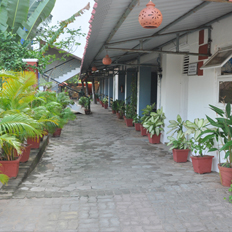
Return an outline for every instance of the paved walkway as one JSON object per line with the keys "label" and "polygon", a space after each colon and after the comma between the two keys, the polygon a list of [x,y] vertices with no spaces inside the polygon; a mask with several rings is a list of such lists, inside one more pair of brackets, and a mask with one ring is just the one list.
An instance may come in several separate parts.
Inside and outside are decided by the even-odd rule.
{"label": "paved walkway", "polygon": [[194,173],[190,163],[180,164],[174,163],[170,154],[163,145],[152,145],[148,143],[146,137],[141,137],[139,132],[135,132],[134,128],[127,128],[122,120],[118,119],[108,111],[98,105],[92,107],[93,114],[89,116],[83,115],[77,115],[77,119],[65,127],[60,138],[51,138],[50,144],[42,160],[34,171],[14,194],[12,199],[0,200],[0,231],[51,231],[102,232],[113,231],[150,232],[173,231],[232,231],[232,205],[222,198],[228,197],[228,189],[221,186],[219,182],[219,177],[217,173],[199,175]]}

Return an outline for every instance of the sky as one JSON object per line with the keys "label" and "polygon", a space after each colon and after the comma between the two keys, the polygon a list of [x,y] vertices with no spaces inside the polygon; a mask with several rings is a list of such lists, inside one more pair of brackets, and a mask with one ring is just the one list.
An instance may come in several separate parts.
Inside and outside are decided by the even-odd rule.
{"label": "sky", "polygon": [[[90,10],[86,11],[85,12],[81,17],[77,17],[75,21],[73,23],[69,24],[68,28],[73,29],[77,29],[81,26],[81,31],[82,33],[86,33],[86,37],[89,30],[89,25],[88,21],[90,20],[91,14],[93,8],[94,2],[95,4],[94,0],[56,0],[56,3],[51,13],[53,16],[51,24],[53,25],[58,23],[59,22],[67,19],[77,12],[83,8],[90,2]],[[77,37],[77,41],[82,44],[76,49],[76,50],[73,54],[81,58],[82,58],[86,41],[85,37]],[[65,34],[61,36],[65,37]]]}

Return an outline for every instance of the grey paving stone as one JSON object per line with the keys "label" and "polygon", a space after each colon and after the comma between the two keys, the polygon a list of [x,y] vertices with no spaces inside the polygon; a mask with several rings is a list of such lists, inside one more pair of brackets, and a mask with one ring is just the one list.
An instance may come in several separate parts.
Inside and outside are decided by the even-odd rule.
{"label": "grey paving stone", "polygon": [[16,189],[17,183],[9,188],[11,192],[7,193],[0,193],[0,231],[41,231],[90,232],[125,231],[138,232],[187,231],[232,231],[231,221],[232,205],[222,199],[228,196],[228,188],[221,187],[218,173],[212,173],[201,176],[194,173],[190,162],[182,164],[174,163],[170,152],[168,152],[164,145],[152,145],[147,142],[147,137],[143,137],[132,128],[127,128],[123,120],[119,120],[107,110],[103,110],[99,105],[92,107],[93,113],[90,117],[83,115],[77,115],[77,119],[64,127],[60,138],[50,138],[50,143],[46,150],[41,161],[28,178]]}

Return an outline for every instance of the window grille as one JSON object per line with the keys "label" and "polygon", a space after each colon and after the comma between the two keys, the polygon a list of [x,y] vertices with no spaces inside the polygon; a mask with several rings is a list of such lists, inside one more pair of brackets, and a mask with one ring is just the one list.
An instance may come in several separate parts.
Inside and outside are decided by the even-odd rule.
{"label": "window grille", "polygon": [[183,67],[183,74],[188,74],[189,60],[189,56],[184,56]]}

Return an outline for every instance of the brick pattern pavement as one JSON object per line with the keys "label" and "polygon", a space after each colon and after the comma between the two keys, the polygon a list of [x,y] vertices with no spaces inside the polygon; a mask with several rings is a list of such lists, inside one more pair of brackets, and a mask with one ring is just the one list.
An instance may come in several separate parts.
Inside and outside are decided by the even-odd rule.
{"label": "brick pattern pavement", "polygon": [[190,163],[178,164],[174,162],[171,155],[163,145],[150,145],[147,138],[142,136],[132,128],[127,128],[122,120],[118,119],[108,111],[98,105],[92,106],[93,114],[89,116],[77,115],[77,119],[65,127],[60,138],[52,138],[42,160],[34,171],[13,195],[12,199],[6,199],[0,200],[0,231],[63,231],[92,232],[123,231],[139,232],[186,231],[232,231],[232,205],[222,198],[228,197],[228,188],[221,187],[218,173],[199,175],[194,173]]}

